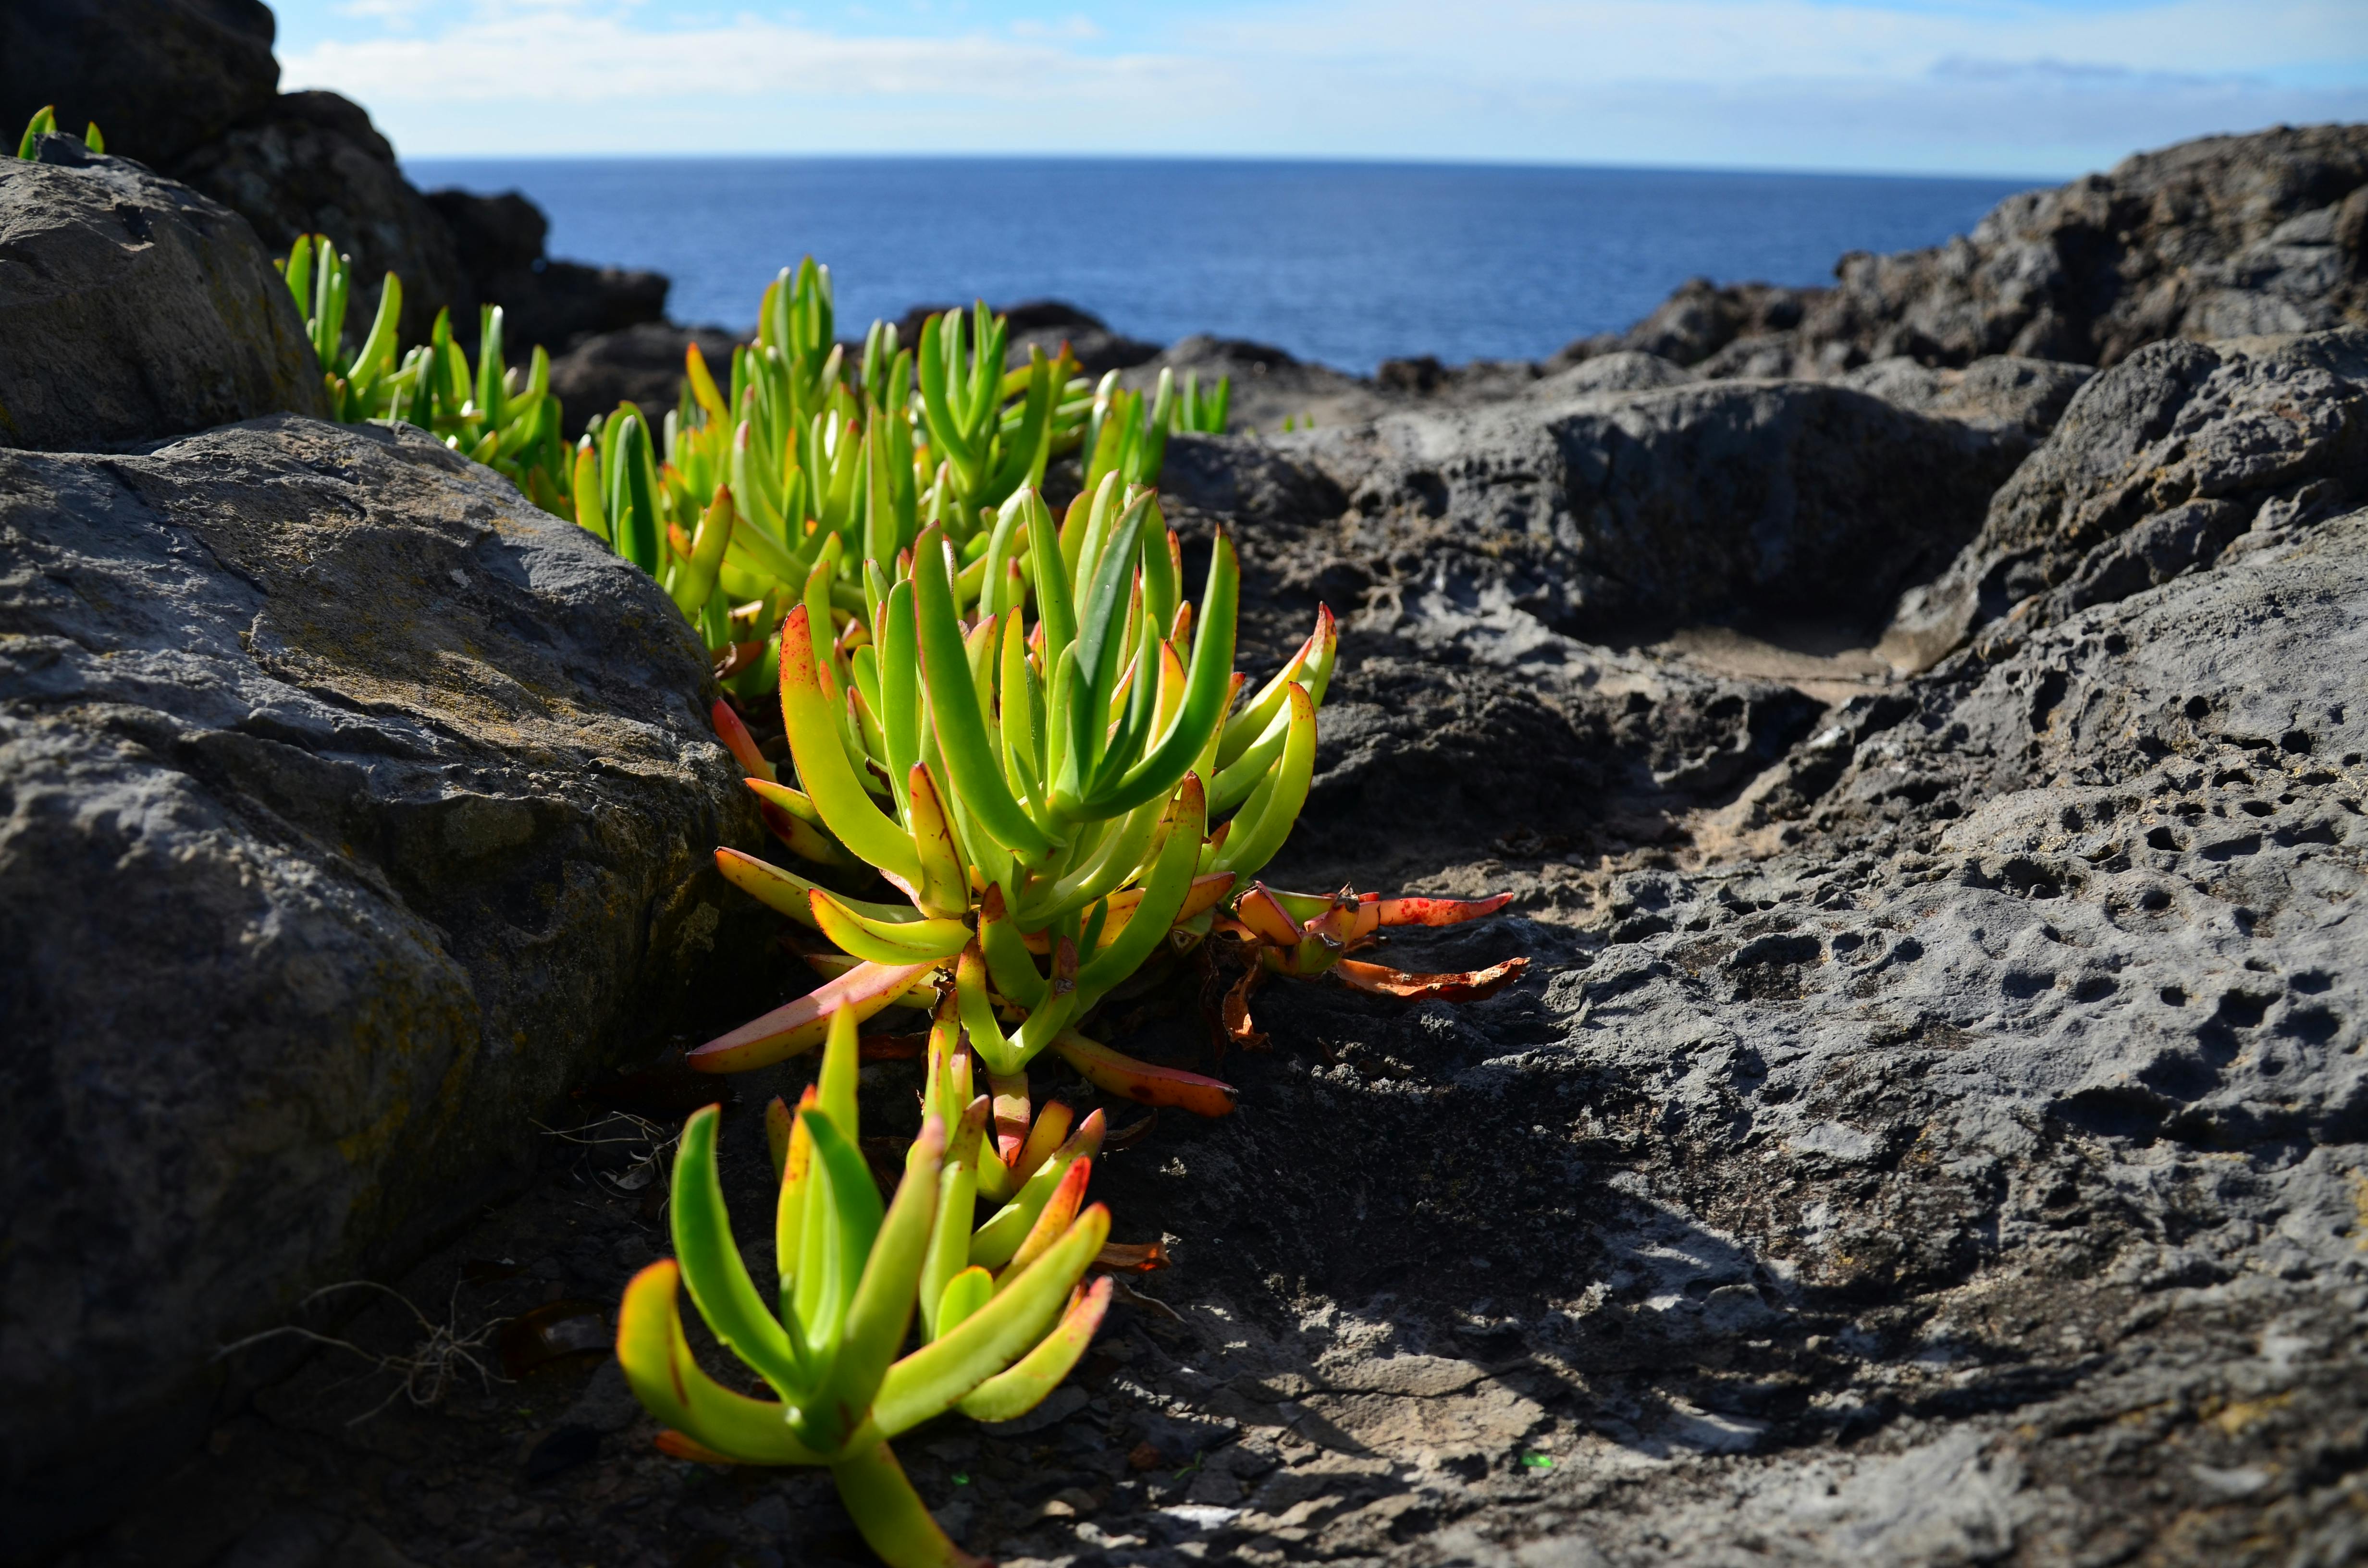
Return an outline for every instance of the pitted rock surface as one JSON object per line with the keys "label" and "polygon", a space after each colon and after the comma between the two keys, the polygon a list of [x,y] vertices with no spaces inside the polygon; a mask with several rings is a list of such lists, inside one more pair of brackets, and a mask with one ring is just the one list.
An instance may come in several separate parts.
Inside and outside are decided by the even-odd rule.
{"label": "pitted rock surface", "polygon": [[554,1099],[620,1051],[648,1052],[707,967],[746,930],[707,865],[714,844],[754,840],[734,768],[707,729],[699,647],[649,579],[423,434],[336,427],[282,415],[118,458],[0,454],[0,1159],[16,1199],[0,1262],[0,1447],[10,1562],[118,1509],[124,1474],[174,1462],[202,1437],[224,1393],[219,1346],[280,1323],[312,1288],[400,1267],[518,1176],[523,1142]]}
{"label": "pitted rock surface", "polygon": [[[2368,951],[2356,926],[2368,879],[2368,513],[2351,513],[2256,551],[1972,652],[1827,725],[1751,855],[1652,846],[1576,864],[1532,850],[1435,867],[1431,891],[1518,890],[1520,914],[1397,942],[1392,962],[1443,970],[1530,953],[1532,977],[1486,1004],[1412,1006],[1276,979],[1254,1001],[1276,1050],[1225,1059],[1243,1108],[1216,1123],[1171,1117],[1097,1170],[1123,1240],[1166,1235],[1175,1267],[1135,1279],[1058,1404],[1004,1429],[943,1422],[899,1443],[905,1467],[948,1529],[1004,1562],[1456,1564],[2348,1562],[2368,1549]],[[191,1540],[273,1543],[297,1506],[432,1562],[472,1542],[559,1561],[858,1561],[860,1550],[821,1475],[711,1471],[662,1459],[644,1416],[612,1426],[598,1376],[561,1372],[344,1428],[381,1392],[324,1358],[259,1396],[157,1500]],[[560,1296],[605,1301],[665,1245],[662,1211],[626,1179],[631,1150],[554,1146],[545,1181],[400,1282],[414,1301],[457,1300],[464,1324]],[[763,1233],[768,1182],[760,1104],[811,1072],[800,1062],[757,1075],[726,1118],[724,1177],[745,1237]],[[1190,1004],[1137,1017],[1133,1048],[1207,1066]],[[866,1068],[865,1131],[910,1130],[911,1070]],[[131,1523],[77,1562],[178,1562]],[[518,1468],[566,1436],[580,1458],[529,1487]],[[418,1331],[389,1308],[364,1337],[393,1349]]]}

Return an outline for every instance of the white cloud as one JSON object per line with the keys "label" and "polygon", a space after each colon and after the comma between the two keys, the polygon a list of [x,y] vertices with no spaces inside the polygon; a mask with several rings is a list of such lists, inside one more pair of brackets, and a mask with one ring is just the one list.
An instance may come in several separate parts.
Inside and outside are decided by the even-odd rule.
{"label": "white cloud", "polygon": [[1074,15],[1056,20],[1020,18],[1008,25],[1013,36],[1027,38],[1066,39],[1079,40],[1092,40],[1105,36],[1103,29],[1087,17],[1081,15]]}
{"label": "white cloud", "polygon": [[441,26],[317,42],[284,57],[286,85],[331,86],[367,104],[406,153],[534,152],[1056,151],[1212,153],[2064,173],[2200,131],[2368,114],[2368,7],[2353,0],[2148,0],[2100,11],[2011,0],[1961,0],[1908,9],[1861,0],[1599,0],[1553,6],[1530,0],[1313,0],[1212,15],[1129,13],[1112,39],[1091,18],[931,22],[906,9],[855,30],[744,14],[677,19],[626,0],[476,0]]}
{"label": "white cloud", "polygon": [[1050,92],[1079,92],[1116,100],[1151,89],[1177,86],[1200,68],[1190,60],[1131,57],[1082,59],[1046,42],[1015,41],[978,33],[940,38],[849,37],[745,17],[724,25],[653,32],[631,28],[612,17],[575,16],[561,20],[495,15],[437,36],[324,43],[283,60],[283,79],[292,85],[328,85],[365,102],[450,103],[510,100],[595,103],[623,99],[746,96],[1033,98]]}

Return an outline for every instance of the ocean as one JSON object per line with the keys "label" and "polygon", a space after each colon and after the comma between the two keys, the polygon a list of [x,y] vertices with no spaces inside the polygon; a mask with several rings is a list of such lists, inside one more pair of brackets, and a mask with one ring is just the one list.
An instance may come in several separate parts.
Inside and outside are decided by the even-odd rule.
{"label": "ocean", "polygon": [[1825,281],[1843,252],[1924,246],[1966,231],[2004,196],[2047,181],[1558,167],[1191,160],[837,157],[832,158],[410,160],[405,172],[421,187],[524,192],[552,217],[551,256],[666,272],[674,320],[741,328],[753,322],[765,282],[808,252],[831,267],[842,337],[917,304],[1060,298],[1102,316],[1115,330],[1164,344],[1196,331],[1258,341],[1360,374],[1390,357],[1539,358],[1579,335],[1627,326],[1690,276],[1804,285]]}

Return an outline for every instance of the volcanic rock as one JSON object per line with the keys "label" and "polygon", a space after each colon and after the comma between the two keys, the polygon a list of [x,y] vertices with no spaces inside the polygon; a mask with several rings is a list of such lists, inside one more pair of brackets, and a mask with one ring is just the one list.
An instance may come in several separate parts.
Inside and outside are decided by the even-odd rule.
{"label": "volcanic rock", "polygon": [[2107,173],[2008,199],[1967,234],[1931,248],[1884,255],[1853,252],[1839,259],[1831,289],[1800,290],[1691,280],[1628,332],[1581,340],[1562,351],[1565,360],[1626,348],[1660,353],[1709,377],[1832,376],[1871,362],[1904,356],[1929,365],[1961,367],[1990,355],[2112,366],[2155,340],[2290,333],[2368,324],[2368,124],[2276,128],[2250,134],[2210,137],[2130,157]]}
{"label": "volcanic rock", "polygon": [[1721,286],[1699,276],[1685,282],[1648,316],[1622,334],[1599,335],[1573,342],[1548,362],[1549,369],[1619,350],[1646,352],[1683,367],[1700,365],[1737,340],[1788,331],[1801,324],[1806,308],[1817,301],[1826,291],[1753,283]]}
{"label": "volcanic rock", "polygon": [[0,9],[0,125],[12,140],[42,106],[54,105],[60,129],[79,136],[87,123],[97,121],[111,152],[165,170],[233,124],[268,110],[277,94],[279,69],[272,54],[275,18],[262,0],[18,0]]}
{"label": "volcanic rock", "polygon": [[289,292],[248,227],[236,214],[125,159],[90,154],[77,135],[44,137],[36,161],[0,160],[0,446],[84,450],[152,439],[279,410],[326,413],[318,367]]}
{"label": "volcanic rock", "polygon": [[2088,366],[1996,356],[1976,360],[1961,369],[1934,369],[1905,357],[1887,358],[1854,369],[1839,378],[1841,384],[1872,393],[1900,407],[1993,430],[2016,429],[2034,446],[2053,431],[2073,397],[2095,372]]}
{"label": "volcanic rock", "polygon": [[398,1267],[533,1165],[533,1127],[553,1099],[624,1050],[648,1056],[711,962],[750,955],[708,857],[718,841],[754,845],[754,814],[705,719],[706,667],[695,637],[649,578],[424,434],[275,416],[117,458],[0,454],[0,1171],[14,1196],[0,1269],[0,1464],[11,1562],[120,1510],[124,1492],[199,1442],[230,1395],[218,1347],[288,1322],[312,1289]]}
{"label": "volcanic rock", "polygon": [[[1254,1003],[1276,1051],[1227,1059],[1244,1112],[1171,1132],[1153,1158],[1114,1163],[1110,1201],[1181,1235],[1176,1272],[1145,1285],[1184,1321],[1137,1316],[1103,1414],[1083,1413],[1038,1440],[1124,1444],[1159,1422],[1219,1421],[1190,1485],[1121,1485],[1094,1528],[1213,1556],[1508,1563],[1721,1561],[1739,1540],[1768,1562],[2067,1562],[2119,1551],[2201,1565],[2270,1552],[2332,1562],[2366,1551],[2351,1438],[2368,1418],[2357,1197],[2368,1152],[2368,969],[2351,915],[2367,865],[2368,514],[2352,514],[2226,565],[2082,611],[2013,648],[1958,659],[1856,726],[1794,843],[1761,860],[1568,867],[1533,851],[1440,869],[1431,892],[1519,888],[1540,918],[1464,927],[1401,945],[1391,962],[1454,970],[1528,952],[1545,972],[1485,1004],[1405,1008],[1340,990],[1271,982]],[[1006,1526],[1004,1561],[1056,1561],[1086,1532],[1047,1518]]]}
{"label": "volcanic rock", "polygon": [[1952,420],[1928,419],[1850,389],[1811,384],[1705,382],[1637,392],[1591,392],[1555,404],[1531,399],[1456,412],[1394,415],[1362,425],[1281,439],[1278,449],[1326,475],[1348,499],[1349,510],[1304,546],[1338,558],[1336,581],[1365,574],[1368,623],[1404,623],[1423,646],[1528,636],[1533,627],[1598,642],[1636,627],[1678,625],[1782,605],[1791,614],[1858,617],[1937,569],[1972,534],[1991,491],[2005,479],[2029,442]]}
{"label": "volcanic rock", "polygon": [[662,319],[667,281],[658,274],[546,259],[541,243],[548,222],[524,198],[446,191],[426,199],[403,176],[392,146],[361,107],[330,91],[278,94],[271,14],[255,0],[139,0],[131,6],[45,0],[0,12],[0,125],[22,125],[41,104],[55,103],[62,129],[75,133],[95,119],[112,150],[188,183],[247,219],[268,247],[282,256],[301,233],[325,233],[355,266],[347,334],[356,343],[367,330],[387,271],[404,279],[404,341],[424,341],[439,309],[451,309],[456,335],[473,353],[481,302],[504,306],[507,345],[518,358],[538,343],[558,353],[587,335]]}
{"label": "volcanic rock", "polygon": [[1673,361],[1643,350],[1619,350],[1553,370],[1524,390],[1533,400],[1549,401],[1602,392],[1648,391],[1691,382],[1699,378]]}
{"label": "volcanic rock", "polygon": [[[1528,955],[1530,976],[1485,1003],[1411,1005],[1276,977],[1251,999],[1273,1049],[1211,1060],[1190,994],[1128,1004],[1104,1027],[1133,1051],[1217,1071],[1242,1089],[1241,1110],[1213,1123],[1169,1116],[1094,1173],[1128,1240],[1167,1233],[1171,1268],[1131,1279],[1066,1399],[1030,1424],[1027,1453],[958,1423],[901,1445],[905,1468],[966,1546],[1046,1566],[1116,1551],[1159,1568],[1202,1561],[1643,1564],[1736,1557],[1780,1562],[2347,1562],[2361,1556],[2368,1256],[2357,1245],[2368,1159],[2368,966],[2353,916],[2368,869],[2368,512],[2352,510],[2037,627],[2013,620],[1938,666],[1804,720],[1646,653],[1590,649],[1540,625],[1520,644],[1352,627],[1328,699],[1316,807],[1270,875],[1279,884],[1518,894],[1506,916],[1396,938],[1388,962],[1444,971]],[[356,1439],[311,1437],[363,1399],[320,1369],[260,1400],[211,1476],[302,1487],[325,1540],[347,1518],[428,1562],[526,1516],[506,1456],[522,1440],[456,1414],[406,1422],[418,1469],[372,1487]],[[845,1555],[844,1520],[812,1478],[731,1482],[644,1458],[655,1424],[638,1418],[584,1466],[537,1539],[569,1554],[663,1554],[687,1526],[751,1558]],[[1339,516],[1303,443],[1179,437],[1194,499],[1174,498],[1196,554],[1222,521],[1242,547],[1247,662],[1269,668],[1313,606],[1297,567]],[[533,1283],[611,1296],[654,1244],[623,1198],[557,1186],[460,1237],[411,1287],[425,1292],[581,1217]],[[757,1098],[803,1081],[789,1070],[728,1116],[726,1186],[755,1217],[771,1185]],[[892,1062],[865,1089],[865,1128],[911,1130],[914,1080]],[[597,1378],[533,1396],[541,1422],[574,1421],[602,1398]],[[1650,767],[1714,734],[1745,756],[1699,768]],[[212,1506],[195,1508],[224,1538],[286,1528]],[[1615,808],[1658,790],[1659,825]]]}
{"label": "volcanic rock", "polygon": [[404,179],[389,145],[360,108],[333,93],[309,92],[283,95],[263,112],[186,155],[172,172],[245,218],[274,255],[284,255],[302,233],[324,233],[350,260],[354,270],[347,330],[355,342],[368,330],[386,273],[398,274],[404,288],[403,342],[426,341],[438,310],[456,306],[456,316],[473,317],[473,300],[450,231],[418,191]]}
{"label": "volcanic rock", "polygon": [[1904,669],[1929,666],[1977,628],[2012,614],[2025,624],[2042,623],[2207,564],[2249,529],[2246,546],[2326,517],[2368,495],[2368,331],[2354,330],[2287,338],[2152,345],[2089,382],[2071,403],[2055,432],[1995,497],[1980,532],[1937,581],[1904,597],[1883,652]]}

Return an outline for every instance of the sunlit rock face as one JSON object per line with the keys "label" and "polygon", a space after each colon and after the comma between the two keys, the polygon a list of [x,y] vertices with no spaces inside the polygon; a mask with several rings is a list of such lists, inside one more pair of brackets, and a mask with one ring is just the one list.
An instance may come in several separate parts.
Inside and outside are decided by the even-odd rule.
{"label": "sunlit rock face", "polygon": [[41,137],[36,160],[0,159],[0,447],[85,451],[156,439],[277,411],[326,414],[320,372],[291,297],[246,222],[218,204],[127,159],[90,154],[76,136]]}

